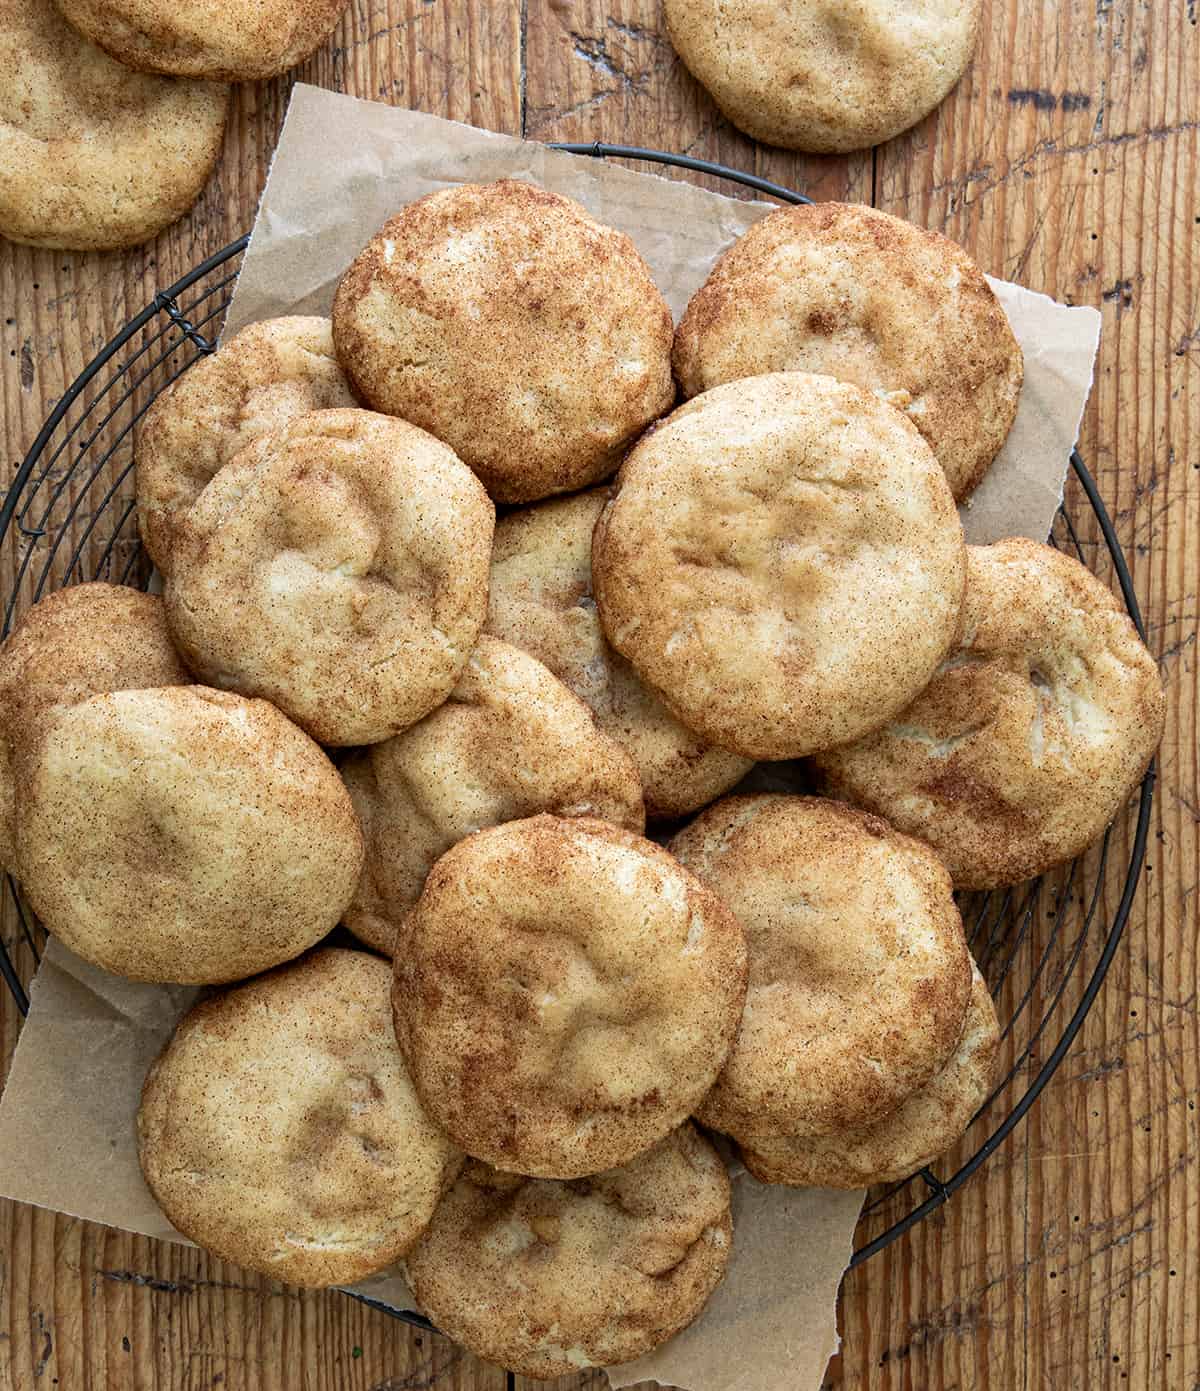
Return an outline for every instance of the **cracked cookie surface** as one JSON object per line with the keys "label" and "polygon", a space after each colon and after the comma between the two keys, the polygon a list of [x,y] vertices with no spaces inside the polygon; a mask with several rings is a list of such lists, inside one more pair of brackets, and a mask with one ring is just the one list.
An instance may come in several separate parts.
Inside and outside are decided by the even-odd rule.
{"label": "cracked cookie surface", "polygon": [[962,1036],[946,1065],[894,1111],[868,1126],[817,1136],[755,1139],[738,1146],[749,1171],[763,1182],[808,1187],[854,1189],[900,1181],[925,1166],[956,1144],[988,1097],[994,1082],[1000,1034],[996,1012],[987,987],[977,968],[973,967],[971,995]]}
{"label": "cracked cookie surface", "polygon": [[333,29],[348,0],[54,0],[72,26],[129,68],[177,76],[239,82],[270,79],[292,68],[317,49]]}
{"label": "cracked cookie surface", "polygon": [[733,1245],[729,1181],[718,1153],[689,1123],[625,1166],[573,1181],[524,1178],[469,1161],[457,1183],[438,1206],[428,1230],[407,1258],[406,1269],[418,1302],[438,1327],[478,1355],[530,1377],[547,1378],[631,1360],[652,1350],[695,1319],[725,1271]]}
{"label": "cracked cookie surface", "polygon": [[756,0],[665,0],[665,16],[671,41],[685,64],[736,127],[766,143],[817,153],[848,152],[879,144],[908,129],[940,103],[962,75],[974,50],[983,0],[793,0],[764,4]]}
{"label": "cracked cookie surface", "polygon": [[961,1037],[970,989],[971,963],[948,875],[930,850],[875,817],[840,803],[815,798],[766,795],[726,798],[706,810],[670,842],[671,851],[730,906],[746,933],[750,978],[738,1039],[714,1087],[696,1113],[701,1122],[754,1147],[758,1138],[839,1134],[877,1120],[895,1109],[945,1065]]}
{"label": "cracked cookie surface", "polygon": [[351,803],[333,765],[315,743],[269,703],[198,686],[177,686],[97,695],[58,712],[31,760],[17,828],[17,869],[33,907],[49,931],[90,962],[131,979],[183,983],[220,983],[245,977],[295,957],[333,929],[350,899],[362,865],[362,837]]}
{"label": "cracked cookie surface", "polygon": [[411,203],[386,223],[349,268],[338,287],[332,315],[339,358],[357,389],[372,407],[409,419],[444,440],[473,468],[497,502],[518,503],[583,488],[613,473],[627,444],[675,400],[670,360],[673,319],[644,262],[628,236],[593,220],[577,202],[520,181],[455,185]]}
{"label": "cracked cookie surface", "polygon": [[363,874],[343,922],[362,940],[391,956],[397,930],[417,901],[430,868],[452,845],[482,828],[544,812],[565,817],[580,815],[607,820],[637,832],[645,829],[641,785],[631,758],[598,728],[588,708],[535,658],[491,636],[482,636],[450,698],[424,720],[398,736],[350,755],[340,770],[364,829],[366,852]]}
{"label": "cracked cookie surface", "polygon": [[111,58],[67,23],[51,0],[0,0],[0,146],[0,236],[35,246],[84,250],[135,247],[183,216],[197,199],[221,151],[229,105],[229,87],[215,83],[158,77],[134,71]]}
{"label": "cracked cookie surface", "polygon": [[293,1285],[322,1286],[351,1282],[391,1265],[413,1245],[460,1168],[462,1155],[424,1113],[392,1033],[389,1005],[390,972],[386,963],[368,953],[325,949],[198,1004],[184,1018],[147,1075],[137,1119],[139,1156],[147,1182],[163,1210],[181,1232],[220,1257]]}
{"label": "cracked cookie surface", "polygon": [[139,427],[135,446],[138,524],[144,544],[162,575],[170,573],[176,528],[218,470],[252,441],[310,411],[356,406],[355,398],[335,358],[329,319],[312,316],[289,316],[253,323],[224,342],[213,355],[203,358],[154,399]]}
{"label": "cracked cookie surface", "polygon": [[623,829],[591,818],[565,819],[544,815],[484,830],[459,843],[433,866],[420,900],[396,937],[394,1001],[397,1035],[427,1109],[467,1153],[509,1171],[551,1177],[577,1177],[625,1163],[687,1119],[714,1081],[733,1043],[745,993],[745,944],[741,927],[717,896],[661,848]]}
{"label": "cracked cookie surface", "polygon": [[498,520],[492,557],[487,630],[535,656],[591,708],[601,729],[625,748],[634,759],[643,784],[648,819],[676,818],[694,811],[730,789],[752,766],[751,760],[710,745],[680,722],[604,637],[592,590],[591,555],[593,530],[609,495],[603,488],[567,498],[550,500]]}
{"label": "cracked cookie surface", "polygon": [[645,436],[627,458],[593,536],[593,584],[605,634],[682,722],[712,743],[756,759],[796,758],[860,736],[896,715],[928,681],[955,637],[965,578],[965,550],[960,523],[944,473],[909,419],[859,387],[796,371],[729,382],[692,399]]}
{"label": "cracked cookie surface", "polygon": [[104,692],[188,684],[192,679],[171,643],[161,599],[127,586],[90,581],[50,593],[26,613],[0,649],[0,867],[15,868],[18,790],[27,784],[25,762],[59,709]]}
{"label": "cracked cookie surface", "polygon": [[256,439],[212,479],[180,527],[164,597],[172,633],[189,665],[213,685],[269,699],[323,744],[343,746],[378,742],[417,722],[448,697],[464,668],[485,620],[494,509],[478,481],[450,449],[414,425],[364,410],[314,411]]}
{"label": "cracked cookie surface", "polygon": [[865,206],[822,203],[781,209],[756,223],[726,252],[690,302],[676,332],[673,358],[676,375],[688,398],[727,381],[769,372],[799,370],[826,374],[869,390],[904,412],[928,442],[960,502],[974,490],[1007,437],[1016,415],[1023,377],[1023,356],[1005,313],[976,263],[950,239]]}
{"label": "cracked cookie surface", "polygon": [[960,888],[983,889],[1021,882],[1083,852],[1098,839],[1141,779],[1162,737],[1166,697],[1156,664],[1115,596],[1081,564],[1052,547],[1019,538],[968,549],[968,578],[961,636],[926,690],[889,725],[866,738],[822,754],[816,761],[826,791],[877,813],[935,848]]}

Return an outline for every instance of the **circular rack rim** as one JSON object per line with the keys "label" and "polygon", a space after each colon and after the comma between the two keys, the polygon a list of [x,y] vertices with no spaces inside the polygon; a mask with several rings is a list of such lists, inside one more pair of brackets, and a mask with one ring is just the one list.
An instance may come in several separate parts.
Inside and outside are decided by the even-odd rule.
{"label": "circular rack rim", "polygon": [[[930,1191],[925,1198],[876,1237],[854,1251],[849,1268],[859,1266],[945,1203],[985,1162],[1027,1114],[1071,1047],[1104,981],[1127,922],[1145,859],[1156,773],[1153,761],[1142,780],[1130,856],[1120,897],[1099,956],[1077,1004],[1052,1050],[1020,1097],[974,1153],[948,1179],[937,1180],[927,1167],[918,1172]],[[131,339],[158,315],[165,315],[201,353],[211,353],[216,346],[194,328],[177,306],[180,294],[248,248],[249,233],[211,255],[147,304],[85,367],[50,413],[21,464],[0,508],[0,543],[8,536],[32,473],[55,432],[86,388]],[[691,156],[626,145],[554,142],[548,148],[594,158],[620,158],[675,167],[732,182],[788,204],[808,204],[814,200],[759,176]],[[1145,631],[1128,563],[1094,479],[1076,449],[1069,460],[1100,528],[1129,615],[1144,640]],[[0,942],[0,972],[22,1015],[28,1011],[28,998],[4,945]],[[419,1327],[433,1329],[433,1325],[417,1312],[396,1310],[368,1296],[346,1291],[362,1302]],[[17,594],[14,589],[3,617],[4,634],[11,628]],[[1049,1021],[1049,1010],[1036,1030],[1039,1037]],[[1101,853],[1102,861],[1109,840],[1106,832]],[[1060,997],[1070,976],[1068,972],[1059,988]],[[1014,1071],[997,1092],[1013,1080]]]}

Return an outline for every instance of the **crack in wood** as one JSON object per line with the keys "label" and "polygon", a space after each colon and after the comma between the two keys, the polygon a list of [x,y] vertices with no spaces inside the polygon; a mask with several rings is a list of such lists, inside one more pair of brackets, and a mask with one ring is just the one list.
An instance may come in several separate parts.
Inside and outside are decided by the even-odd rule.
{"label": "crack in wood", "polygon": [[1175,349],[1175,357],[1183,357],[1196,348],[1200,348],[1200,324],[1197,324],[1196,328],[1185,334],[1177,343]]}
{"label": "crack in wood", "polygon": [[1160,669],[1164,667],[1173,659],[1179,656],[1189,648],[1195,645],[1197,638],[1197,632],[1192,632],[1184,638],[1178,640],[1162,650],[1158,658]]}
{"label": "crack in wood", "polygon": [[446,1342],[444,1353],[432,1354],[423,1360],[417,1368],[401,1376],[387,1377],[371,1386],[370,1391],[427,1391],[436,1386],[461,1363],[465,1354],[463,1349],[455,1344]]}
{"label": "crack in wood", "polygon": [[1008,90],[1007,97],[1009,104],[1016,106],[1030,106],[1039,111],[1052,111],[1059,107],[1066,112],[1071,112],[1090,109],[1092,100],[1088,93],[1079,91],[1066,91],[1058,95],[1050,90],[1035,88],[1016,88]]}
{"label": "crack in wood", "polygon": [[[1102,136],[1080,143],[1062,145],[1051,137],[1038,142],[1028,153],[1010,162],[1000,174],[994,174],[994,164],[984,164],[933,185],[923,196],[936,197],[946,193],[964,192],[979,184],[983,185],[969,203],[965,201],[958,206],[968,206],[1022,175],[1032,176],[1030,167],[1045,159],[1061,159],[1146,143],[1162,142],[1200,130],[1200,121],[1188,120],[1172,124]],[[918,196],[916,191],[908,197]]]}
{"label": "crack in wood", "polygon": [[1104,1059],[1095,1066],[1077,1074],[1070,1080],[1078,1082],[1085,1082],[1108,1076],[1124,1070],[1126,1062],[1122,1055]]}
{"label": "crack in wood", "polygon": [[144,1288],[154,1292],[188,1296],[205,1289],[238,1291],[262,1298],[284,1298],[294,1300],[304,1299],[303,1291],[291,1288],[269,1289],[241,1283],[182,1276],[173,1280],[129,1270],[114,1270],[97,1268],[97,1274],[106,1281]]}
{"label": "crack in wood", "polygon": [[40,1352],[33,1366],[33,1375],[35,1379],[40,1379],[44,1374],[53,1353],[53,1339],[50,1331],[53,1325],[53,1321],[47,1321],[41,1309],[34,1312],[34,1321],[36,1325],[35,1338],[40,1338],[42,1342]]}

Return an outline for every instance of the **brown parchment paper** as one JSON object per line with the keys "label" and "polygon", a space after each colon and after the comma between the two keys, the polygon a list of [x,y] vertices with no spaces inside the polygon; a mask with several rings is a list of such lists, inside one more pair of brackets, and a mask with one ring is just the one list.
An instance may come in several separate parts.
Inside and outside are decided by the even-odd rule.
{"label": "brown parchment paper", "polygon": [[[442,120],[297,85],[226,325],[227,333],[256,320],[286,313],[328,311],[340,273],[382,222],[407,201],[451,183],[522,177],[580,200],[596,217],[629,233],[645,257],[676,316],[726,246],[775,205],[743,201]],[[127,982],[95,969],[52,941],[31,990],[31,1004],[0,1106],[0,1194],[146,1235],[182,1242],[158,1210],[139,1173],[133,1127],[144,1072],[197,991]],[[837,1344],[835,1301],[864,1195],[762,1186],[734,1165],[735,1243],[729,1275],[698,1322],[653,1355],[608,1373],[614,1387],[645,1380],[702,1391],[814,1391]],[[1101,316],[1093,309],[1067,307],[1011,284],[993,282],[1025,353],[1026,377],[1018,418],[1010,439],[962,518],[969,540],[983,542],[1018,533],[1043,541],[1049,532],[1091,382]],[[412,1307],[402,1279],[391,1271],[357,1288],[398,1308]],[[786,780],[787,764],[764,770]]]}

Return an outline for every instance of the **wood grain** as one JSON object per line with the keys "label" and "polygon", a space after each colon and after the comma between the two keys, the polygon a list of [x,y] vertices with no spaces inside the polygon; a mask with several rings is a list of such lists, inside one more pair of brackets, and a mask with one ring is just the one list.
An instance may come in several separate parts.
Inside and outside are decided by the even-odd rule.
{"label": "wood grain", "polygon": [[[825,1379],[830,1391],[1191,1388],[1199,1384],[1200,1139],[1195,1108],[1200,1069],[1195,890],[1200,864],[1196,649],[1200,588],[1200,36],[1195,0],[991,0],[973,70],[939,112],[882,150],[845,159],[806,158],[757,146],[731,129],[670,51],[656,0],[356,0],[331,43],[298,73],[304,80],[538,139],[598,139],[671,148],[747,168],[820,197],[867,201],[962,240],[988,270],[1104,313],[1101,359],[1081,443],[1116,522],[1172,699],[1147,874],[1107,983],[1075,1047],[1023,1125],[949,1205],[848,1278],[841,1310],[845,1348]],[[447,1344],[334,1294],[299,1294],[200,1256],[11,1204],[0,1204],[0,1387],[384,1391],[430,1387],[493,1391],[508,1380]],[[71,256],[0,245],[0,396],[7,470],[13,470],[54,400],[96,350],[157,290],[248,226],[286,103],[287,81],[238,90],[222,163],[191,219],[127,256]],[[1129,834],[1115,837],[1097,922],[1112,919]],[[1105,574],[1101,542],[1074,489],[1069,497],[1086,556]],[[1032,1080],[1077,993],[1070,991],[1016,1081]],[[1051,941],[1050,903],[1040,903],[1030,922],[1032,951]],[[16,1038],[16,1013],[0,991],[0,1029],[6,1059]],[[1028,1008],[1047,1010],[1057,955]],[[603,1385],[595,1374],[555,1382],[555,1391]],[[1082,947],[1086,969],[1099,953],[1095,932]],[[15,566],[11,546],[0,555],[6,586]],[[20,932],[10,912],[0,929],[15,944]]]}
{"label": "wood grain", "polygon": [[[945,231],[971,248],[986,269],[1064,299],[1099,306],[1104,318],[1100,364],[1080,442],[1126,546],[1153,647],[1161,655],[1172,702],[1146,879],[1111,974],[1076,1046],[1020,1132],[938,1222],[925,1225],[847,1283],[844,1301],[846,1348],[837,1385],[879,1387],[1192,1387],[1197,1381],[1196,1222],[1197,971],[1195,950],[1197,505],[1200,498],[1200,357],[1192,340],[1200,314],[1198,206],[1200,39],[1185,5],[993,5],[975,69],[937,120],[879,152],[876,184],[877,206]],[[1082,543],[1099,558],[1097,529],[1084,525]],[[1112,846],[1114,869],[1122,864],[1129,840],[1119,835]],[[1115,908],[1116,875],[1110,873],[1104,910]]]}
{"label": "wood grain", "polygon": [[[409,1391],[502,1391],[508,1379],[449,1344],[336,1293],[297,1293],[197,1254],[9,1203],[0,1205],[0,1388],[80,1391]],[[284,114],[289,80],[237,90],[222,161],[190,219],[129,255],[78,255],[34,251],[0,242],[0,410],[5,436],[4,466],[10,478],[52,404],[88,361],[132,314],[207,255],[249,228]],[[510,0],[355,0],[330,44],[296,72],[296,78],[511,133],[521,129],[520,5]],[[0,1025],[6,1061],[16,1040],[16,1012],[0,986]],[[18,926],[7,903],[1,929],[7,943],[18,940]],[[9,546],[0,557],[6,592],[13,573],[15,551]],[[27,972],[33,966],[27,950],[18,954]]]}

